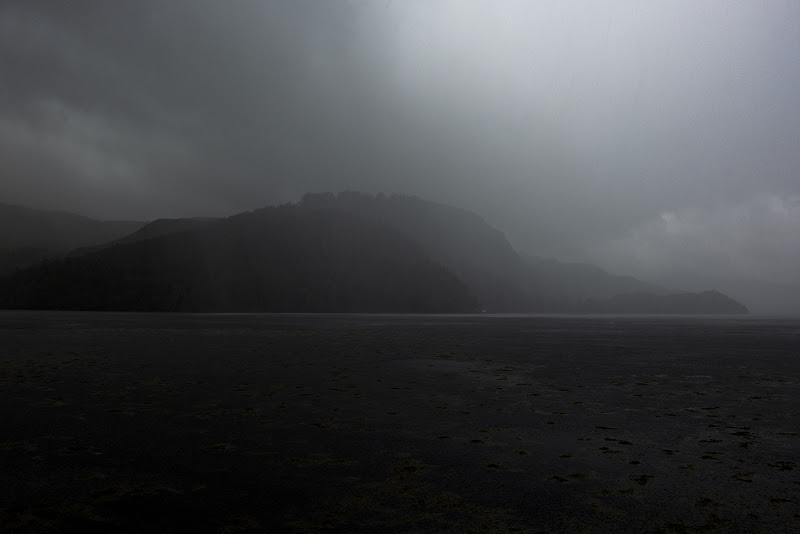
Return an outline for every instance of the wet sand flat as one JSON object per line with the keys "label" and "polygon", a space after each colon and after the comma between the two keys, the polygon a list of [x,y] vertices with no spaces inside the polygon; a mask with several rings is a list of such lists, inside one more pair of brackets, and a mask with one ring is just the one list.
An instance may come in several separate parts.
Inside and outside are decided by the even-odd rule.
{"label": "wet sand flat", "polygon": [[203,315],[0,312],[0,525],[8,532],[665,532],[787,532],[800,530],[800,321],[790,319],[658,317],[262,315]]}

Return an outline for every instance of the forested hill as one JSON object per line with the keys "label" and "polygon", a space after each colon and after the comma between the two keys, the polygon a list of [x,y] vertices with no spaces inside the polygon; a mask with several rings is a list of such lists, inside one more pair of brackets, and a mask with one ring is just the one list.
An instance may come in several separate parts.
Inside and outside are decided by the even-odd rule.
{"label": "forested hill", "polygon": [[0,307],[46,309],[321,312],[461,312],[484,310],[491,312],[594,313],[747,313],[743,305],[717,292],[677,293],[628,277],[613,275],[591,265],[520,256],[501,233],[474,213],[408,196],[388,196],[348,192],[309,194],[296,204],[265,208],[222,219],[207,218],[158,220],[101,244],[72,251],[68,257],[25,269],[0,280]]}
{"label": "forested hill", "polygon": [[482,307],[494,311],[515,312],[547,311],[553,309],[557,300],[543,296],[544,292],[531,272],[529,265],[509,243],[502,232],[489,225],[478,215],[472,212],[424,200],[418,197],[399,195],[371,195],[349,191],[350,192],[306,194],[297,207],[312,211],[330,211],[351,213],[393,227],[420,245],[431,258],[445,266],[463,280],[477,297]]}
{"label": "forested hill", "polygon": [[621,276],[612,274],[592,264],[559,261],[551,258],[540,258],[528,256],[526,260],[530,266],[531,275],[535,278],[542,289],[544,295],[562,299],[566,304],[579,305],[589,299],[595,300],[611,298],[617,295],[631,293],[646,293],[660,295],[670,293],[668,289],[642,281],[630,276]]}
{"label": "forested hill", "polygon": [[190,230],[114,245],[94,252],[47,263],[19,272],[4,281],[0,290],[0,306],[7,308],[43,309],[280,312],[474,312],[477,303],[460,279],[427,256],[421,247],[391,227],[345,213],[301,209],[295,206],[265,208],[209,223]]}
{"label": "forested hill", "polygon": [[165,219],[158,219],[146,224],[134,232],[123,236],[118,239],[100,244],[95,246],[79,248],[71,251],[69,255],[78,256],[83,255],[116,245],[137,242],[162,236],[196,229],[222,219],[216,218],[205,218],[195,217],[193,218]]}
{"label": "forested hill", "polygon": [[420,244],[431,257],[459,276],[478,298],[481,307],[493,312],[622,313],[747,313],[746,307],[715,291],[703,293],[672,293],[666,289],[628,276],[613,275],[595,266],[520,255],[507,240],[503,233],[489,225],[475,213],[410,196],[394,195],[370,195],[357,192],[306,194],[298,205],[302,209],[313,211],[345,212],[390,225]]}
{"label": "forested hill", "polygon": [[58,257],[75,248],[99,245],[124,236],[139,229],[144,223],[135,221],[101,221],[70,213],[40,210],[26,207],[0,203],[0,275],[34,264],[43,259]]}

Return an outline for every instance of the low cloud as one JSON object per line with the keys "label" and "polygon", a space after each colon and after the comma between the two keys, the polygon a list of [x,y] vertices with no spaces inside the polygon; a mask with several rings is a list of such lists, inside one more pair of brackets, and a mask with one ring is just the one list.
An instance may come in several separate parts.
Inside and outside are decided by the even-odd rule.
{"label": "low cloud", "polygon": [[800,196],[785,197],[773,194],[759,194],[735,203],[728,203],[709,208],[699,206],[664,212],[658,216],[632,229],[626,236],[596,246],[590,253],[597,261],[618,272],[633,272],[655,280],[676,273],[694,274],[701,273],[708,276],[755,278],[800,285]]}
{"label": "low cloud", "polygon": [[796,220],[770,205],[790,206],[800,191],[800,61],[800,7],[794,3],[663,0],[643,2],[530,2],[522,0],[283,1],[145,0],[127,2],[4,0],[0,10],[0,201],[73,211],[94,217],[139,219],[226,214],[299,199],[304,192],[347,190],[411,194],[477,211],[525,252],[577,260],[599,258],[623,271],[659,272],[671,268],[730,270],[791,279]]}

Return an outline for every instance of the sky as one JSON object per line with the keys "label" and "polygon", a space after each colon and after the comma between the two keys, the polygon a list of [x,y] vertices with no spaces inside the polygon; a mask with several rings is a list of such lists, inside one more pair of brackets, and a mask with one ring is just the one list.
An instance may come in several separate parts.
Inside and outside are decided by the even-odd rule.
{"label": "sky", "polygon": [[229,1],[196,0],[76,1],[0,0],[0,201],[112,219],[226,215],[299,199],[304,192],[353,190],[409,194],[476,211],[525,253],[596,263],[615,272],[654,278],[676,272],[742,276],[800,285],[800,3],[792,1],[669,0],[597,2],[558,0],[353,0]]}

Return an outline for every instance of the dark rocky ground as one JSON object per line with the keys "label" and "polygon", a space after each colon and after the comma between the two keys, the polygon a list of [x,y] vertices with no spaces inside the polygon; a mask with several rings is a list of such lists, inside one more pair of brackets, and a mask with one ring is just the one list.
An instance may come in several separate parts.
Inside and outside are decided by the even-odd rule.
{"label": "dark rocky ground", "polygon": [[523,532],[800,532],[800,321],[750,318],[652,318],[598,317],[174,315],[2,312],[0,316],[0,531],[7,532]]}

